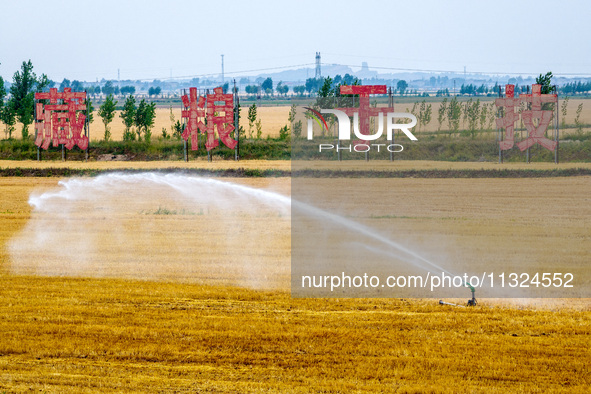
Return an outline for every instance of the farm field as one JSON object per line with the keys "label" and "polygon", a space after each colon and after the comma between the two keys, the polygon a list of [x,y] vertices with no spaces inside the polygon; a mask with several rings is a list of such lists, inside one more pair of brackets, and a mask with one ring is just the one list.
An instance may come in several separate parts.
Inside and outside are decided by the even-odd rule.
{"label": "farm field", "polygon": [[[106,4],[95,2],[4,2],[0,38],[0,394],[35,393],[313,393],[490,394],[560,393],[591,394],[591,52],[587,52],[591,3],[571,5],[545,0],[504,5],[466,2],[457,8],[443,2],[315,3],[209,2]],[[346,39],[339,34],[350,20]],[[395,24],[377,21],[391,15]]]}
{"label": "farm field", "polygon": [[[257,113],[262,125],[262,137],[266,138],[267,136],[278,137],[280,128],[288,123],[289,106],[269,106],[267,107],[257,107]],[[170,108],[157,108],[154,125],[152,129],[153,137],[156,138],[162,135],[162,129],[165,128],[168,134],[171,134],[171,118]],[[110,125],[113,140],[122,140],[124,129],[124,125],[120,116],[121,111],[116,111],[115,117]],[[91,126],[91,140],[95,141],[103,139],[104,133],[104,126],[96,110],[94,113],[94,121]],[[248,108],[242,106],[241,111],[241,125],[245,128],[248,137],[248,121],[247,116]],[[180,105],[171,107],[175,121],[181,120],[181,110]],[[256,135],[256,131],[253,126],[253,135]],[[121,100],[121,105],[125,100]]]}
{"label": "farm field", "polygon": [[[64,224],[53,228],[58,239],[68,239],[74,229],[87,227],[100,247],[89,253],[91,264],[78,271],[43,256],[43,252],[25,245],[15,254],[14,241],[41,231],[30,224],[48,224],[49,212],[31,212],[28,196],[61,189],[57,178],[0,178],[0,390],[66,392],[224,391],[231,392],[287,391],[496,392],[568,391],[585,392],[591,384],[588,349],[591,344],[591,311],[589,300],[481,300],[477,308],[440,307],[434,299],[295,299],[289,295],[289,216],[268,213],[257,204],[250,206],[253,213],[189,208],[157,187],[144,199],[145,189],[126,186],[114,194],[115,208],[110,212],[102,195],[96,195],[101,204],[74,206]],[[587,264],[591,247],[589,228],[591,177],[531,179],[384,179],[395,205],[381,200],[372,208],[384,216],[355,218],[383,231],[416,234],[408,241],[425,249],[439,247],[442,254],[467,261],[491,254],[499,243],[515,248],[518,257],[550,263],[558,243],[577,264]],[[219,239],[228,223],[221,219],[229,212],[231,218],[247,223],[241,229],[245,242],[233,251],[218,243],[213,256],[207,245]],[[291,178],[239,179],[220,181],[290,196]],[[257,242],[268,252],[255,260],[257,280],[244,280],[245,270],[234,268]],[[119,254],[121,241],[108,234],[123,234],[140,258]],[[493,163],[413,163],[420,167],[489,166]],[[132,163],[144,169],[170,163]],[[165,243],[169,235],[184,248]],[[451,302],[465,302],[467,291]],[[545,168],[545,162],[526,166]],[[330,180],[323,186],[330,192]],[[529,246],[519,252],[519,244]]]}
{"label": "farm field", "polygon": [[[575,131],[574,126],[574,120],[576,115],[576,111],[579,104],[583,104],[583,108],[580,117],[580,121],[585,124],[591,124],[591,101],[585,99],[569,98],[567,109],[566,124],[572,127],[565,130],[561,129],[561,133],[570,133]],[[422,127],[420,131],[432,132],[437,131],[438,125],[437,117],[441,102],[437,101],[438,102],[431,102],[432,106],[432,119],[427,127]],[[397,112],[411,112],[414,103],[395,103],[395,108]],[[486,98],[480,98],[481,106],[485,103],[489,105],[493,102],[494,98],[484,97]],[[559,99],[559,119],[562,120],[562,114],[560,111],[560,106],[562,102],[562,95]],[[459,97],[458,100],[462,103],[470,99],[469,97]],[[445,122],[441,130],[447,130],[449,125]],[[417,97],[415,101],[421,102],[423,98]],[[519,127],[519,123],[517,123],[515,127]],[[451,98],[452,97],[448,97],[448,103]],[[475,101],[477,97],[471,98]],[[492,128],[495,129],[494,122]],[[588,127],[583,129],[588,131]],[[427,99],[427,104],[429,104],[429,100]],[[464,127],[460,126],[460,130]]]}
{"label": "farm field", "polygon": [[[39,169],[58,168],[112,170],[123,170],[128,168],[145,170],[170,168],[177,169],[234,169],[238,168],[268,170],[272,169],[288,171],[292,169],[292,161],[286,160],[246,160],[237,162],[232,160],[216,160],[209,162],[205,159],[186,161],[91,161],[87,162],[75,161],[47,161],[25,160],[0,160],[0,168],[34,168]],[[322,161],[297,161],[297,168],[342,170],[381,171],[406,170],[490,170],[499,169],[517,170],[524,169],[539,170],[591,168],[591,163],[560,163],[559,165],[549,162],[518,163],[514,162],[499,164],[495,162],[454,162],[422,160],[422,161],[397,160],[393,162],[375,160],[367,162],[362,160],[336,162],[338,161]]]}
{"label": "farm field", "polygon": [[[257,108],[257,113],[262,125],[262,137],[278,137],[280,128],[288,124],[289,106],[262,106]],[[582,103],[583,107],[580,119],[583,124],[591,124],[591,101],[584,99],[575,99],[571,98],[568,103],[566,121],[567,125],[573,125],[578,105]],[[166,128],[168,135],[171,131],[170,108],[157,107],[155,122],[151,132],[154,138],[162,135],[162,129]],[[121,140],[124,132],[124,126],[120,115],[120,111],[116,111],[115,117],[110,125],[112,140]],[[94,121],[91,125],[90,133],[92,141],[102,140],[104,135],[104,126],[96,110],[94,116]],[[414,132],[434,132],[439,128],[437,119],[440,100],[432,103],[432,120],[426,127],[422,127],[420,131],[416,128]],[[249,137],[247,114],[248,110],[245,103],[241,110],[241,123]],[[411,112],[413,103],[395,103],[396,112]],[[171,107],[175,122],[181,119],[181,109],[179,105]],[[571,133],[576,131],[574,126],[561,131],[561,133]],[[492,103],[492,98],[482,98],[481,103]],[[16,136],[20,135],[21,124],[16,125]],[[448,129],[446,121],[441,130]],[[119,98],[119,104],[123,104],[124,100]],[[416,101],[420,102],[423,98],[417,97]],[[464,101],[469,98],[463,97],[459,100]],[[253,135],[256,135],[256,130],[253,130]],[[589,131],[587,127],[583,131]]]}

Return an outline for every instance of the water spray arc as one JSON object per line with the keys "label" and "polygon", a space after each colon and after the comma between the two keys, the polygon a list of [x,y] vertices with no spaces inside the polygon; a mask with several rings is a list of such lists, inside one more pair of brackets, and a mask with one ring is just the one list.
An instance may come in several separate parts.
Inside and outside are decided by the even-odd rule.
{"label": "water spray arc", "polygon": [[[452,273],[408,247],[361,223],[278,193],[235,183],[208,178],[171,174],[142,173],[133,175],[113,173],[89,179],[70,179],[59,182],[60,189],[31,195],[29,202],[34,209],[33,218],[26,228],[27,233],[10,243],[14,272],[22,272],[21,261],[26,263],[28,256],[41,253],[58,254],[55,260],[60,262],[56,268],[45,262],[37,268],[37,273],[44,275],[83,275],[87,276],[108,275],[100,263],[111,259],[112,250],[104,250],[94,243],[107,236],[124,245],[129,234],[120,232],[130,226],[120,222],[130,216],[141,214],[140,219],[148,238],[141,243],[131,243],[132,247],[145,245],[157,241],[164,245],[171,244],[157,239],[154,234],[166,233],[159,223],[164,223],[161,217],[153,216],[155,210],[179,215],[176,219],[186,222],[184,231],[190,231],[200,234],[202,230],[194,227],[210,218],[200,217],[208,205],[221,209],[235,208],[243,210],[226,222],[239,225],[245,216],[264,212],[275,212],[287,232],[293,211],[332,226],[349,230],[368,240],[376,241],[379,246],[363,245],[374,255],[382,255],[389,259],[396,256],[401,262],[427,271]],[[122,196],[131,200],[130,189],[140,196],[138,204],[113,216],[109,210],[123,209],[120,202]],[[70,242],[71,234],[76,234],[77,241],[73,245],[76,255],[62,255],[53,247],[60,242]],[[112,234],[106,235],[94,233],[88,222],[98,219],[106,221]],[[154,267],[135,267],[128,260],[138,260],[136,250],[131,250],[121,262],[128,270],[149,271]],[[169,259],[165,249],[162,257],[149,255],[149,251],[142,251],[140,264],[158,264],[157,258]],[[159,199],[180,204],[176,210],[160,210]],[[193,266],[196,262],[187,260],[181,268],[185,272],[201,271]],[[258,236],[245,228],[235,232],[252,234],[252,239],[248,242],[257,247]],[[472,293],[472,298],[467,304],[476,305],[475,288],[466,282]],[[257,259],[257,253],[268,254],[267,248],[253,253],[253,258]],[[59,234],[59,228],[68,228],[70,233]],[[52,217],[58,220],[55,224],[47,226]],[[237,262],[234,264],[246,264],[244,269],[250,269],[250,263]],[[180,245],[181,256],[185,256],[184,245]],[[100,267],[93,266],[98,260]],[[273,245],[270,240],[265,247]],[[185,217],[179,216],[185,214],[194,216]],[[236,243],[233,239],[227,245]]]}

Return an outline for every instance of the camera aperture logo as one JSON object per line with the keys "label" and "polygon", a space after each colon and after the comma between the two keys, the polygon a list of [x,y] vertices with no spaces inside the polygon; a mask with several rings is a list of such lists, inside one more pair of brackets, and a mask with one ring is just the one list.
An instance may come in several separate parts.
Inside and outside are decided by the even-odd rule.
{"label": "camera aperture logo", "polygon": [[[322,129],[323,125],[328,131],[328,126],[322,114],[332,114],[336,116],[338,123],[338,144],[319,144],[319,152],[331,151],[333,150],[363,153],[374,149],[378,151],[384,147],[390,152],[398,153],[404,150],[402,145],[393,143],[394,130],[401,130],[411,141],[418,141],[410,130],[418,123],[414,114],[394,112],[394,107],[378,108],[370,106],[370,94],[387,94],[387,85],[369,85],[363,86],[355,85],[351,86],[341,86],[340,91],[341,95],[359,95],[359,107],[328,109],[320,109],[320,112],[308,107],[304,107],[312,113],[312,116]],[[308,119],[307,128],[307,140],[313,140],[313,119]],[[370,117],[378,117],[377,130],[374,134],[370,133]],[[341,145],[341,141],[351,141],[351,115],[353,119],[353,133],[358,139],[347,145]],[[384,134],[384,126],[386,130],[386,138],[389,144],[370,142],[376,141]],[[411,119],[409,123],[394,123],[397,118]]]}

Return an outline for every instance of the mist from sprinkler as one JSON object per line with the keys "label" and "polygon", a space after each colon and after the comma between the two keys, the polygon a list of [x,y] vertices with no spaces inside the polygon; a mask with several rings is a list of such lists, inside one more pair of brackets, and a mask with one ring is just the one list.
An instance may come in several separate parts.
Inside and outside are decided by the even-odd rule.
{"label": "mist from sprinkler", "polygon": [[[10,247],[13,263],[12,269],[18,271],[22,256],[41,250],[45,250],[45,257],[55,253],[61,260],[70,260],[65,271],[48,270],[60,275],[77,274],[90,274],[85,268],[85,248],[92,249],[93,238],[99,235],[92,233],[92,227],[80,222],[72,215],[77,208],[94,211],[103,209],[105,217],[110,217],[108,206],[116,206],[121,195],[131,188],[143,187],[146,193],[142,194],[147,199],[153,198],[151,191],[169,192],[173,199],[175,195],[190,203],[211,204],[221,206],[239,206],[243,209],[256,209],[254,202],[259,203],[288,217],[290,209],[343,227],[374,240],[392,249],[390,250],[366,246],[367,249],[375,253],[395,257],[408,264],[433,272],[439,271],[453,274],[407,247],[360,223],[280,194],[239,184],[207,178],[173,174],[148,173],[132,174],[113,173],[89,179],[81,179],[73,178],[59,182],[61,189],[32,195],[28,201],[36,213],[43,213],[42,222],[32,220],[26,228],[30,236],[13,240]],[[65,255],[62,248],[52,250],[52,245],[58,244],[55,237],[60,236],[57,227],[73,227],[77,232],[79,246],[73,245],[75,254]],[[468,306],[476,306],[475,288],[467,282],[464,284],[472,290],[472,297],[468,302]],[[57,224],[52,225],[51,216]]]}

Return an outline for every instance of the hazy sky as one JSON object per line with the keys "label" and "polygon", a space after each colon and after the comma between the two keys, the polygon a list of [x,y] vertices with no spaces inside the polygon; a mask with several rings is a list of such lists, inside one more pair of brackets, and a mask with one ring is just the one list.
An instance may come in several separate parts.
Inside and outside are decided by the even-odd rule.
{"label": "hazy sky", "polygon": [[155,1],[98,1],[0,0],[0,75],[9,80],[24,60],[31,59],[37,73],[45,73],[58,83],[64,78],[84,80],[116,79],[119,68],[122,79],[167,79],[172,72],[173,77],[219,74],[222,53],[224,57],[226,75],[230,77],[238,72],[313,63],[316,50],[321,52],[323,62],[360,66],[364,60],[371,66],[416,69],[462,71],[465,65],[468,71],[495,73],[539,73],[550,70],[557,74],[583,74],[591,77],[591,1],[585,1],[382,1],[255,1]]}

